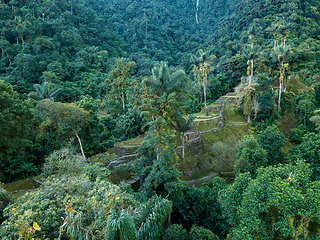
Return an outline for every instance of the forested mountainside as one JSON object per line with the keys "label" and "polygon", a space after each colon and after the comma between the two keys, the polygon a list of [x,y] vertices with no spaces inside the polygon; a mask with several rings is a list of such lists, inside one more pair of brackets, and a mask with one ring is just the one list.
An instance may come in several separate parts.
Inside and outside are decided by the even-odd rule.
{"label": "forested mountainside", "polygon": [[[316,0],[157,0],[0,0],[0,181],[7,185],[0,185],[0,239],[240,239],[320,239],[319,179],[320,153],[319,147],[320,105],[320,2]],[[33,181],[41,182],[39,189],[23,193],[8,193],[14,181],[24,179],[21,183],[36,176]],[[196,187],[192,186],[197,177],[195,169],[219,169],[207,176],[220,175]],[[128,184],[133,179],[138,180],[139,185],[135,192]],[[117,176],[118,172],[133,178],[128,181]],[[122,155],[128,148],[135,151]],[[219,164],[225,164],[228,173]]]}

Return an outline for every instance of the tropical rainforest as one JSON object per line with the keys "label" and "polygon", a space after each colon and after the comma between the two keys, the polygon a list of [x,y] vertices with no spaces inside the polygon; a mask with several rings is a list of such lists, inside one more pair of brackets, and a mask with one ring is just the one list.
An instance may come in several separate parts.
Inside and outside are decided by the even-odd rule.
{"label": "tropical rainforest", "polygon": [[[315,0],[51,0],[0,0],[0,238],[4,240],[17,239],[132,240],[136,239],[191,240],[202,239],[263,240],[320,239],[320,1]],[[25,190],[13,190],[9,187],[29,180],[41,186]]]}

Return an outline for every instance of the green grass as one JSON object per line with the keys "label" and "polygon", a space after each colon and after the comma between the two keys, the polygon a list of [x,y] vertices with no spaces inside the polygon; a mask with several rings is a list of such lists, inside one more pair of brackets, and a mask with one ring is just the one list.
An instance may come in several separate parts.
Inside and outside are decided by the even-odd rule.
{"label": "green grass", "polygon": [[295,128],[297,123],[297,119],[295,117],[293,113],[286,113],[286,114],[282,116],[282,117],[278,123],[279,130],[288,138],[290,137],[291,129]]}
{"label": "green grass", "polygon": [[139,137],[132,139],[117,143],[115,144],[119,147],[129,147],[127,148],[131,147],[133,148],[135,147],[139,147],[140,145],[144,140],[144,136],[139,136]]}
{"label": "green grass", "polygon": [[195,123],[192,127],[191,131],[199,132],[204,131],[210,130],[214,128],[216,128],[217,124],[217,122],[220,120],[215,120],[217,121],[200,122],[199,125]]}
{"label": "green grass", "polygon": [[185,150],[186,153],[184,165],[182,162],[177,166],[180,171],[184,173],[181,179],[188,180],[203,178],[209,175],[214,173],[225,172],[232,172],[235,161],[238,153],[237,146],[239,142],[243,137],[250,130],[250,125],[241,125],[237,126],[224,126],[218,131],[214,132],[202,133],[202,139],[197,142],[193,144]]}
{"label": "green grass", "polygon": [[109,162],[115,159],[116,157],[114,150],[114,148],[109,149],[107,152],[106,152],[95,155],[91,157],[90,156],[90,161],[93,162],[98,163],[102,163]]}
{"label": "green grass", "polygon": [[18,191],[20,190],[24,190],[26,191],[16,192],[12,194],[14,199],[16,199],[21,196],[24,195],[27,190],[34,190],[38,188],[39,186],[39,184],[34,181],[33,178],[29,178],[15,182],[9,183],[4,185],[4,189],[5,189],[10,192]]}

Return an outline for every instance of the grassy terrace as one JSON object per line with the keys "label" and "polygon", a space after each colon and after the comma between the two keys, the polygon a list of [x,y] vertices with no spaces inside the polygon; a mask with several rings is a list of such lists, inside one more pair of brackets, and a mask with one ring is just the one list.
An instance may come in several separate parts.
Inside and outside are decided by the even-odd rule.
{"label": "grassy terrace", "polygon": [[36,183],[33,179],[34,178],[27,178],[29,179],[19,180],[21,181],[14,182],[7,184],[4,185],[4,189],[5,189],[10,192],[13,192],[13,196],[15,199],[23,195],[27,191],[34,190],[39,187],[39,184]]}
{"label": "grassy terrace", "polygon": [[[236,105],[235,96],[226,96],[228,99],[223,114],[223,125],[221,129],[200,134],[198,139],[185,148],[185,159],[183,163],[182,158],[182,148],[178,148],[178,153],[181,159],[180,163],[176,165],[183,174],[181,178],[189,182],[187,184],[198,186],[207,182],[221,173],[228,172],[232,172],[237,153],[237,145],[245,133],[249,132],[250,125],[246,124],[246,117],[235,113]],[[144,140],[144,134],[136,138],[114,144],[115,146],[104,153],[98,154],[90,158],[90,161],[95,162],[107,163],[116,160],[118,156],[132,155]],[[217,123],[222,120],[219,116],[221,108],[221,104],[216,102],[208,106],[208,114],[203,110],[195,115],[194,125],[191,131],[198,132],[206,131],[217,128]],[[27,179],[5,185],[5,189],[11,192],[18,190],[31,190],[37,188],[38,184],[34,182],[32,178]],[[118,170],[116,166],[113,170],[116,175],[122,179],[126,179],[130,178],[130,173]],[[282,128],[287,128],[289,119],[282,121]],[[14,193],[14,197],[18,197],[24,194],[24,191]],[[123,158],[123,160],[130,161],[135,157]],[[181,141],[177,140],[177,145],[181,145]]]}
{"label": "grassy terrace", "polygon": [[136,138],[132,139],[117,143],[116,144],[117,147],[123,147],[130,148],[130,147],[134,148],[139,147],[141,143],[142,143],[144,139],[144,135],[142,135]]}
{"label": "grassy terrace", "polygon": [[[237,115],[235,111],[237,105],[236,100],[236,96],[230,94],[224,97],[227,99],[223,115],[223,125],[221,129],[201,134],[201,137],[185,148],[185,159],[183,164],[182,157],[182,147],[178,148],[178,153],[182,161],[176,165],[183,174],[182,179],[187,180],[192,185],[200,185],[216,176],[222,172],[232,172],[237,153],[237,145],[245,133],[249,132],[250,125],[246,124],[246,116]],[[208,111],[207,113],[203,110],[195,115],[194,125],[190,131],[201,132],[218,128],[216,124],[222,120],[219,116],[222,105],[216,102],[207,106]],[[115,147],[109,150],[105,153],[94,156],[89,160],[96,162],[106,162],[115,160],[115,153],[119,156],[129,155],[133,154],[143,141],[145,136],[142,136],[115,144]],[[128,161],[134,159],[134,156],[126,159]],[[181,141],[179,139],[176,144],[181,145]]]}

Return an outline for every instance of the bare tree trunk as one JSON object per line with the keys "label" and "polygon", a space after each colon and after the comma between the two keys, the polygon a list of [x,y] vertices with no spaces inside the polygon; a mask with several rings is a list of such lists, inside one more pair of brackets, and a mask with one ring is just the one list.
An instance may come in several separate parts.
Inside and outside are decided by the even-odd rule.
{"label": "bare tree trunk", "polygon": [[82,145],[81,140],[77,133],[75,131],[74,135],[75,134],[78,140],[80,146],[81,152],[85,161],[87,161],[84,153]]}
{"label": "bare tree trunk", "polygon": [[251,77],[249,81],[249,85],[251,86],[251,82],[253,78],[253,72],[254,62],[252,58],[251,60]]}
{"label": "bare tree trunk", "polygon": [[204,98],[205,104],[205,108],[207,108],[206,97],[206,85],[204,82],[203,86],[204,90]]}
{"label": "bare tree trunk", "polygon": [[125,109],[125,103],[124,94],[122,94],[122,99],[121,97],[122,102],[123,112]]}
{"label": "bare tree trunk", "polygon": [[199,24],[198,17],[199,4],[199,0],[197,0],[196,11],[196,20],[197,24]]}
{"label": "bare tree trunk", "polygon": [[182,151],[183,163],[184,165],[185,155],[185,144],[184,137],[185,139],[185,134],[183,134],[182,139],[182,148],[183,146]]}
{"label": "bare tree trunk", "polygon": [[281,81],[282,77],[282,72],[280,76],[279,92],[278,109],[278,112],[280,112],[280,102],[281,98],[282,86],[281,82],[282,80]]}

